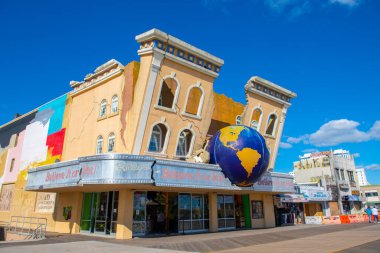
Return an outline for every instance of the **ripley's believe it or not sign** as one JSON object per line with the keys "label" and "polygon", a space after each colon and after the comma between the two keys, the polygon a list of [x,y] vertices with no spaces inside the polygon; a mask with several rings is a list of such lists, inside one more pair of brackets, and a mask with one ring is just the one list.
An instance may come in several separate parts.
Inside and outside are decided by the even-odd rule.
{"label": "ripley's believe it or not sign", "polygon": [[162,160],[147,156],[138,156],[118,154],[106,154],[102,155],[80,158],[78,160],[58,163],[30,170],[28,174],[26,189],[29,190],[61,188],[73,186],[82,186],[88,184],[146,184],[159,186],[184,188],[225,189],[263,191],[270,192],[294,192],[294,186],[291,176],[278,173],[266,173],[251,187],[237,187],[224,175],[221,168],[216,165],[191,163],[178,161]]}

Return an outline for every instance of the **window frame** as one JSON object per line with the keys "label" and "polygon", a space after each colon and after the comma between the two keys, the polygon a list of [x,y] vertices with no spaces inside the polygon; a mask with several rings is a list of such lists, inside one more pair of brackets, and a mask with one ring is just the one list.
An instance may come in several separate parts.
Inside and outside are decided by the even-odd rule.
{"label": "window frame", "polygon": [[[107,100],[105,99],[103,99],[100,104],[99,117],[99,118],[103,118],[107,116]],[[104,107],[104,114],[102,114],[103,110],[103,105]]]}
{"label": "window frame", "polygon": [[[102,135],[99,135],[96,140],[96,154],[102,154],[103,152],[103,145],[104,139]],[[99,150],[99,142],[101,142],[101,148],[100,152],[98,152]]]}
{"label": "window frame", "polygon": [[[119,101],[118,96],[115,94],[111,99],[111,106],[110,111],[111,109],[110,113],[113,114],[117,114],[119,109],[118,103]],[[116,110],[114,110],[114,106],[115,100],[116,98]]]}
{"label": "window frame", "polygon": [[254,119],[253,121],[252,118],[254,114],[255,110],[259,110],[260,112],[260,114],[259,121],[258,121],[256,130],[259,132],[261,127],[263,114],[263,111],[260,106],[255,106],[257,107],[254,107],[251,113],[250,121],[250,125],[253,129],[253,123]]}
{"label": "window frame", "polygon": [[[187,158],[190,157],[193,151],[193,149],[195,138],[195,134],[193,130],[189,128],[181,128],[179,131],[176,144],[175,147],[175,153],[174,151],[175,157],[183,157]],[[181,133],[185,131],[186,130],[188,130],[191,134],[192,136],[189,145],[189,149],[186,155],[178,155],[177,150],[179,143],[181,135]],[[185,138],[186,140],[186,137]]]}
{"label": "window frame", "polygon": [[[266,136],[275,137],[276,135],[277,126],[278,122],[278,115],[275,113],[270,113],[268,116],[268,117],[265,130],[265,134]],[[269,120],[272,115],[275,116],[275,122],[273,128],[273,130],[271,134],[267,133],[269,122]]]}
{"label": "window frame", "polygon": [[[113,152],[115,152],[116,140],[114,132],[112,132],[108,135],[107,146],[107,151],[108,153]],[[110,148],[110,140],[112,140],[113,138],[113,148],[112,150],[108,149]]]}
{"label": "window frame", "polygon": [[[148,138],[146,149],[147,150],[146,153],[153,154],[161,154],[165,155],[166,153],[168,142],[170,135],[171,130],[169,126],[166,122],[158,121],[160,122],[154,122],[151,127],[149,139]],[[162,150],[158,152],[156,151],[151,151],[150,149],[150,145],[151,139],[153,135],[153,131],[155,126],[158,126],[160,130],[161,134],[160,142],[160,146],[162,146]],[[166,127],[166,134],[164,140],[163,139],[163,135],[162,130],[159,125],[161,124]]]}
{"label": "window frame", "polygon": [[[188,88],[187,93],[185,105],[183,109],[182,114],[187,116],[199,119],[201,119],[202,112],[204,103],[205,93],[205,92],[200,82],[196,82],[198,83],[192,85]],[[199,88],[202,93],[201,97],[200,97],[198,106],[197,115],[186,112],[187,104],[188,106],[188,101],[190,94],[190,93],[193,88]]]}
{"label": "window frame", "polygon": [[[155,108],[173,112],[176,112],[176,107],[180,90],[180,84],[179,80],[175,77],[175,73],[172,73],[172,75],[166,76],[161,79],[160,86],[158,92],[156,101],[155,106]],[[165,80],[167,80],[168,79],[172,79],[177,83],[177,87],[174,96],[172,106],[171,108],[159,105],[159,103],[161,95],[162,87]]]}

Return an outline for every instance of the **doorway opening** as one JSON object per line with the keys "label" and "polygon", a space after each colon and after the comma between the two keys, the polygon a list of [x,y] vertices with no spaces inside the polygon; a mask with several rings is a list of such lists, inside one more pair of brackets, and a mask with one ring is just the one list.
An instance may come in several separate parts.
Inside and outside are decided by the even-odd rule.
{"label": "doorway opening", "polygon": [[87,233],[91,233],[105,235],[115,235],[116,233],[117,220],[118,208],[118,201],[119,191],[112,191],[110,192],[97,192],[83,193],[82,211],[81,220],[80,226],[81,232]]}

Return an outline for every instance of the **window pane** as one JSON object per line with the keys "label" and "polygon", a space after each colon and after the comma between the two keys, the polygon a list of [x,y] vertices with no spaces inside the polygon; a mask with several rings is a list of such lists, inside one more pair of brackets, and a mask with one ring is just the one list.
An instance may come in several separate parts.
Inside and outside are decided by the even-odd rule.
{"label": "window pane", "polygon": [[191,218],[191,198],[190,194],[180,194],[179,197],[179,219],[186,219],[186,220]]}
{"label": "window pane", "polygon": [[200,102],[202,95],[202,91],[201,89],[197,87],[194,87],[190,90],[186,106],[186,113],[197,115],[199,110]]}
{"label": "window pane", "polygon": [[112,98],[112,102],[111,113],[116,113],[118,110],[118,98],[119,97],[115,96]]}
{"label": "window pane", "polygon": [[218,217],[219,218],[225,218],[225,212],[224,199],[223,195],[218,195],[217,200]]}
{"label": "window pane", "polygon": [[169,79],[164,80],[161,87],[161,91],[158,103],[158,105],[169,108],[172,108],[177,87],[177,84],[175,80],[171,78],[167,78]]}
{"label": "window pane", "polygon": [[192,219],[203,219],[203,199],[202,195],[194,194],[192,196]]}

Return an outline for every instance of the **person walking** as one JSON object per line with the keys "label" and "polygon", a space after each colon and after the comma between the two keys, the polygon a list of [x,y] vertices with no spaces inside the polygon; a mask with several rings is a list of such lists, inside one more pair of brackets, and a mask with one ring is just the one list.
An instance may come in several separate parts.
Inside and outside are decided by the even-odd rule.
{"label": "person walking", "polygon": [[365,212],[368,216],[368,220],[370,224],[372,221],[372,210],[370,206],[367,206],[366,210],[365,208]]}
{"label": "person walking", "polygon": [[375,206],[371,208],[372,214],[374,217],[374,223],[379,223],[378,220],[378,210]]}

